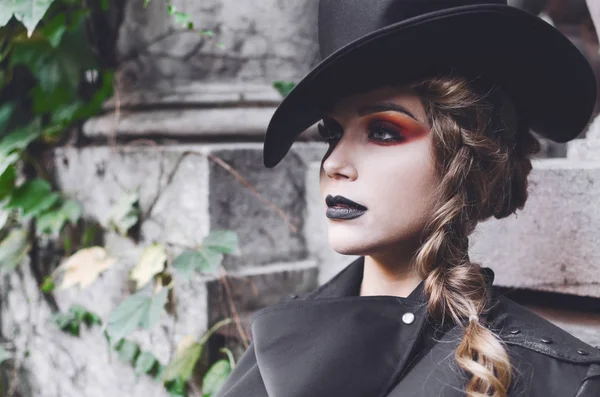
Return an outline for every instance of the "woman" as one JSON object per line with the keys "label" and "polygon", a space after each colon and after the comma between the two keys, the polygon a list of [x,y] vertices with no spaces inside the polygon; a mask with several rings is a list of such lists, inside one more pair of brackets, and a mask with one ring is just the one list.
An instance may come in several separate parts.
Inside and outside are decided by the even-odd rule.
{"label": "woman", "polygon": [[600,352],[493,291],[493,272],[469,260],[468,237],[480,220],[506,217],[525,206],[530,160],[540,148],[530,129],[561,143],[573,138],[587,125],[595,100],[595,81],[589,65],[568,40],[548,24],[498,0],[382,0],[375,2],[352,0],[321,0],[319,6],[319,43],[324,60],[303,79],[277,109],[267,131],[264,150],[265,166],[272,167],[281,161],[300,132],[319,120],[319,133],[330,144],[321,164],[320,181],[331,246],[339,253],[360,256],[328,282],[308,295],[257,311],[251,321],[253,341],[217,397],[383,397],[484,396],[583,397],[600,396]]}

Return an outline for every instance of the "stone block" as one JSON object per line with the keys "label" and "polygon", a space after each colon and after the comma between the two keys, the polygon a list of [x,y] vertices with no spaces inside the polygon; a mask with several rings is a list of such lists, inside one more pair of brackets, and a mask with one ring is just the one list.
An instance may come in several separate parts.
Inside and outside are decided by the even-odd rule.
{"label": "stone block", "polygon": [[262,162],[262,145],[253,148],[232,150],[224,146],[222,150],[216,149],[212,152],[240,173],[261,195],[266,202],[258,198],[249,190],[245,188],[229,173],[222,167],[212,161],[209,165],[210,174],[209,187],[209,205],[211,229],[233,229],[239,233],[243,258],[227,257],[224,263],[230,267],[244,265],[248,263],[266,263],[301,260],[307,257],[306,245],[301,230],[306,206],[304,196],[305,189],[304,178],[306,171],[305,165],[299,156],[293,150],[276,168],[266,169]]}
{"label": "stone block", "polygon": [[255,108],[169,109],[163,109],[144,112],[132,112],[124,114],[117,120],[112,113],[89,120],[84,126],[84,134],[91,138],[110,138],[113,134],[120,137],[135,138],[163,137],[172,139],[196,137],[229,138],[245,139],[262,136],[275,109],[271,107],[253,107]]}
{"label": "stone block", "polygon": [[[115,97],[108,101],[104,106],[106,113],[90,119],[84,125],[83,134],[92,139],[117,137],[122,138],[154,137],[177,138],[202,137],[217,138],[258,139],[262,138],[274,111],[282,97],[272,85],[252,83],[194,82],[185,84],[178,84],[159,90],[146,87],[130,92],[120,93],[118,100],[118,107]],[[119,107],[118,116],[115,110]]]}
{"label": "stone block", "polygon": [[208,107],[221,108],[261,106],[265,107],[277,106],[282,99],[281,95],[271,84],[246,82],[232,82],[195,81],[184,83],[180,82],[161,89],[153,87],[142,87],[132,91],[120,93],[118,100],[114,97],[104,103],[103,110],[114,111],[117,107],[122,110],[143,110],[152,107],[172,108],[177,107],[191,107],[204,108]]}
{"label": "stone block", "polygon": [[139,192],[142,221],[140,232],[141,242],[158,242],[186,247],[195,247],[209,231],[208,200],[208,184],[209,178],[208,161],[203,150],[181,147],[120,146],[113,149],[109,147],[61,148],[55,152],[55,177],[58,185],[63,192],[82,203],[84,216],[98,220],[102,225],[107,225],[112,206],[125,194],[135,191]]}
{"label": "stone block", "polygon": [[529,182],[529,197],[523,210],[503,220],[492,219],[479,224],[471,239],[471,258],[496,271],[496,285],[509,287],[556,292],[583,296],[600,297],[600,162],[580,162],[564,159],[535,160]]}
{"label": "stone block", "polygon": [[585,161],[600,161],[600,115],[592,121],[587,130],[585,139],[576,139],[567,143],[567,158],[574,160]]}
{"label": "stone block", "polygon": [[[282,98],[272,85],[253,83],[194,82],[183,85],[170,86],[162,90],[145,88],[119,95],[118,111],[115,97],[105,103],[105,113],[92,118],[84,123],[83,134],[87,137],[96,141],[111,141],[117,137],[131,139],[139,138],[180,139],[215,140],[264,141],[264,135],[273,114]],[[321,139],[315,123],[300,134],[296,141],[304,143],[308,141],[322,147],[322,155],[310,161],[320,160],[326,150],[326,145],[321,142],[313,142]]]}
{"label": "stone block", "polygon": [[[314,290],[317,286],[318,269],[316,261],[312,260],[297,262],[277,263],[266,266],[254,267],[246,267],[242,270],[230,273],[226,279],[218,280],[213,280],[207,283],[209,315],[209,324],[214,324],[222,319],[235,317],[231,307],[234,307],[241,321],[241,325],[247,336],[251,338],[249,323],[251,316],[259,309],[276,304],[291,295]],[[232,324],[221,329],[220,333],[234,339],[240,339],[237,327]]]}
{"label": "stone block", "polygon": [[[142,219],[140,230],[140,243],[160,242],[167,244],[174,255],[185,248],[197,247],[210,231],[225,228],[236,231],[239,237],[242,255],[238,257],[227,256],[224,263],[230,270],[246,263],[261,264],[284,261],[304,260],[308,255],[303,228],[304,216],[306,211],[305,192],[306,160],[314,158],[316,149],[314,145],[298,143],[277,167],[267,170],[262,163],[262,143],[241,144],[199,144],[164,146],[118,146],[113,149],[108,147],[62,148],[55,152],[56,180],[62,191],[84,204],[84,215],[98,220],[107,225],[111,207],[124,193],[139,190]],[[215,156],[230,166],[260,194],[261,199],[230,173],[208,156]]]}

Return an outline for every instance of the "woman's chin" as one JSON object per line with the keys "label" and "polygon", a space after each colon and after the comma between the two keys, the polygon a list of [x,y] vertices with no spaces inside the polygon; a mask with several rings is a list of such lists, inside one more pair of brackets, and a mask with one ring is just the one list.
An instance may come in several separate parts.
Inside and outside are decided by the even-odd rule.
{"label": "woman's chin", "polygon": [[340,254],[347,255],[363,255],[366,248],[364,238],[362,238],[358,235],[354,235],[350,233],[335,233],[329,232],[329,244],[333,250]]}

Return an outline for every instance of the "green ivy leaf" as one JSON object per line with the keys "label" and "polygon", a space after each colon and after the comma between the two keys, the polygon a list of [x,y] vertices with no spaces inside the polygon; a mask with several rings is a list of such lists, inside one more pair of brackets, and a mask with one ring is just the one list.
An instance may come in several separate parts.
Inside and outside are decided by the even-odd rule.
{"label": "green ivy leaf", "polygon": [[189,250],[185,251],[176,258],[173,264],[174,267],[182,272],[184,276],[188,276],[194,271],[198,271],[211,274],[215,274],[223,260],[223,254],[239,254],[239,246],[237,234],[235,232],[226,230],[219,230],[211,233],[204,239],[199,250]]}
{"label": "green ivy leaf", "polygon": [[199,33],[200,36],[203,36],[211,38],[215,36],[215,34],[213,30],[201,30]]}
{"label": "green ivy leaf", "polygon": [[56,288],[53,278],[50,276],[46,276],[44,279],[40,288],[42,292],[47,293],[53,292],[52,291]]}
{"label": "green ivy leaf", "polygon": [[229,361],[224,359],[216,362],[210,367],[203,378],[202,389],[203,397],[211,397],[216,394],[225,382],[229,376],[232,370]]}
{"label": "green ivy leaf", "polygon": [[0,175],[0,200],[3,200],[13,192],[16,179],[16,171],[14,165],[9,165]]}
{"label": "green ivy leaf", "polygon": [[0,346],[0,364],[7,360],[12,358],[13,357],[11,353],[7,351],[4,347]]}
{"label": "green ivy leaf", "polygon": [[85,103],[83,101],[75,100],[70,103],[64,104],[60,106],[56,106],[53,110],[51,114],[51,122],[54,123],[59,124],[58,128],[78,120],[77,115],[83,111],[81,110],[85,107]]}
{"label": "green ivy leaf", "polygon": [[[191,15],[188,14],[183,12],[177,11],[173,13],[173,15],[174,19],[177,24],[183,27],[187,27],[189,29],[188,23],[189,24],[190,23]],[[192,24],[192,28],[193,30],[193,26]]]}
{"label": "green ivy leaf", "polygon": [[[98,316],[90,312],[84,307],[78,304],[74,304],[69,307],[68,313],[58,313],[52,316],[51,318],[61,330],[68,332],[74,336],[79,336],[82,322],[88,326],[90,326],[95,323],[101,326],[101,321]],[[93,321],[88,321],[89,318],[93,318]]]}
{"label": "green ivy leaf", "polygon": [[21,21],[26,28],[29,36],[32,34],[39,22],[43,17],[54,0],[3,0],[0,9],[0,27],[5,26],[13,15],[14,15],[17,20]]}
{"label": "green ivy leaf", "polygon": [[236,232],[228,230],[219,230],[210,233],[209,235],[205,237],[202,243],[202,248],[209,248],[212,250],[226,254],[239,254],[239,244],[237,234]]}
{"label": "green ivy leaf", "polygon": [[164,288],[159,292],[153,296],[149,305],[148,309],[145,314],[141,319],[140,324],[141,327],[148,330],[152,329],[159,320],[162,313],[168,297],[168,288]]}
{"label": "green ivy leaf", "polygon": [[72,315],[75,320],[76,321],[80,323],[83,322],[85,314],[87,313],[87,309],[84,307],[78,304],[72,304],[69,309],[69,313],[72,314]]}
{"label": "green ivy leaf", "polygon": [[6,238],[0,242],[0,272],[8,272],[14,270],[24,259],[30,250],[31,246],[28,240],[28,232],[24,229],[16,228],[11,230]]}
{"label": "green ivy leaf", "polygon": [[67,24],[66,13],[60,13],[44,24],[44,26],[40,29],[42,33],[53,47],[57,48],[60,44],[64,35],[67,31],[71,31],[77,28],[85,19],[89,14],[89,10],[70,10],[69,15],[69,22]]}
{"label": "green ivy leaf", "polygon": [[52,316],[50,320],[54,321],[57,326],[62,330],[66,329],[71,321],[73,320],[72,314],[68,313],[57,313]]}
{"label": "green ivy leaf", "polygon": [[139,346],[135,343],[126,339],[122,339],[117,347],[119,359],[125,362],[132,363],[134,362],[140,351]]}
{"label": "green ivy leaf", "polygon": [[128,230],[136,224],[138,220],[140,212],[138,206],[139,196],[137,192],[126,194],[119,198],[116,204],[111,208],[109,217],[108,226],[123,236],[127,235]]}
{"label": "green ivy leaf", "polygon": [[[14,173],[14,169],[13,165],[17,162],[20,157],[20,153],[14,152],[6,156],[0,155],[0,174],[4,174],[9,168],[12,168],[12,171],[8,171]],[[0,196],[2,195],[0,192]]]}
{"label": "green ivy leaf", "polygon": [[58,47],[54,48],[43,36],[24,41],[19,41],[15,43],[11,59],[11,65],[22,64],[26,66],[37,79],[40,90],[51,95],[58,89],[66,89],[71,99],[77,99],[78,89],[84,70],[97,68],[96,61],[89,45],[85,40],[85,33],[83,23],[75,29],[65,32]]}
{"label": "green ivy leaf", "polygon": [[163,383],[162,382],[162,378],[164,374],[164,370],[166,369],[166,366],[162,365],[161,363],[157,361],[156,369],[152,371],[150,375],[155,381]]}
{"label": "green ivy leaf", "polygon": [[[59,85],[55,87],[55,89],[50,92],[45,92],[40,85],[36,85],[31,89],[30,94],[33,100],[33,110],[35,114],[40,115],[48,113],[54,113],[61,114],[63,107],[69,107],[75,100],[68,86],[64,85]],[[53,119],[60,119],[60,117],[56,117],[52,115]]]}
{"label": "green ivy leaf", "polygon": [[85,315],[84,313],[83,321],[87,326],[91,326],[95,324],[98,325],[102,325],[102,321],[100,317],[97,315],[93,313],[86,311]]}
{"label": "green ivy leaf", "polygon": [[203,345],[190,339],[184,339],[179,345],[175,356],[167,366],[162,377],[166,381],[171,381],[181,379],[186,382],[192,375],[195,365],[202,355],[203,351]]}
{"label": "green ivy leaf", "polygon": [[153,354],[149,352],[142,352],[137,358],[135,362],[135,374],[140,375],[145,374],[150,372],[157,362],[157,361]]}
{"label": "green ivy leaf", "polygon": [[67,31],[68,27],[66,21],[66,16],[64,13],[60,13],[53,18],[45,24],[41,30],[42,33],[47,39],[54,48],[58,47],[61,41],[63,36]]}
{"label": "green ivy leaf", "polygon": [[282,96],[282,97],[286,97],[293,89],[295,87],[296,83],[288,81],[277,81],[273,83],[274,89],[275,87],[278,91]]}
{"label": "green ivy leaf", "polygon": [[[4,44],[4,48],[2,50],[2,44],[0,41],[0,62],[4,61],[8,56],[11,52],[13,47],[13,42],[9,41]],[[10,76],[7,72],[6,77]],[[2,85],[4,84],[0,84],[0,86]],[[2,82],[1,79],[0,82]]]}
{"label": "green ivy leaf", "polygon": [[24,217],[35,216],[47,210],[61,198],[57,192],[51,192],[51,186],[46,180],[40,179],[34,179],[25,182],[14,190],[10,200],[5,207],[8,209],[22,209]]}
{"label": "green ivy leaf", "polygon": [[165,383],[165,388],[169,394],[170,397],[186,397],[188,396],[186,388],[186,381],[180,378],[175,379]]}
{"label": "green ivy leaf", "polygon": [[59,208],[45,212],[38,216],[36,225],[39,233],[45,233],[54,236],[58,235],[67,221],[71,222],[71,224],[75,225],[81,216],[82,210],[81,206],[76,200],[65,200]]}
{"label": "green ivy leaf", "polygon": [[[8,127],[9,123],[14,112],[14,104],[9,102],[0,105],[0,136],[3,136],[7,127]],[[0,57],[0,63],[2,60]],[[0,84],[0,87],[2,87],[2,84]]]}
{"label": "green ivy leaf", "polygon": [[139,327],[150,329],[157,323],[167,301],[168,289],[164,288],[154,296],[151,296],[142,291],[132,295],[127,298],[109,315],[107,327],[107,331],[113,341],[117,341],[128,335]]}
{"label": "green ivy leaf", "polygon": [[82,245],[84,247],[89,247],[93,245],[96,239],[96,236],[100,230],[99,231],[99,227],[95,224],[91,223],[86,225],[84,231],[83,230]]}
{"label": "green ivy leaf", "polygon": [[36,120],[30,124],[24,127],[18,129],[7,135],[0,140],[0,156],[7,156],[14,150],[22,151],[41,134],[41,130]]}
{"label": "green ivy leaf", "polygon": [[198,271],[213,274],[218,270],[223,258],[223,254],[209,248],[198,251],[187,250],[182,253],[174,260],[173,267],[181,271],[184,277],[188,277],[194,271]]}
{"label": "green ivy leaf", "polygon": [[66,329],[71,335],[76,336],[80,336],[80,323],[79,323],[72,321],[73,322],[69,322]]}

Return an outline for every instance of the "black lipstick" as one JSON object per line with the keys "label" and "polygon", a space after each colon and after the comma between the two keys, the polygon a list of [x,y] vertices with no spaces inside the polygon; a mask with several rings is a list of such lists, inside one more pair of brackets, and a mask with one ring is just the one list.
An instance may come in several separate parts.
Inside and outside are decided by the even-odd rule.
{"label": "black lipstick", "polygon": [[326,199],[326,203],[328,207],[326,211],[326,216],[331,219],[335,219],[348,220],[357,218],[364,214],[367,210],[367,208],[349,199],[339,195],[335,196],[327,195]]}

